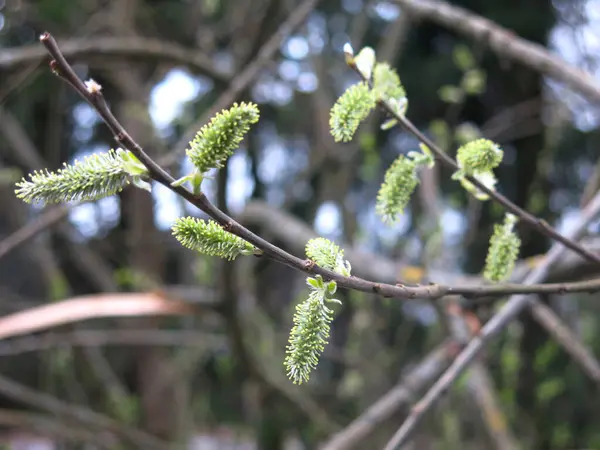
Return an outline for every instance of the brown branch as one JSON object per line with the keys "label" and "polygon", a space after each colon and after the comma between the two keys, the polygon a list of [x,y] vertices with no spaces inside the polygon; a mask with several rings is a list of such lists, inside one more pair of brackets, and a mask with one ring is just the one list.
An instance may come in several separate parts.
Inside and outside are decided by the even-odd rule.
{"label": "brown branch", "polygon": [[[0,409],[0,425],[18,430],[26,430],[30,432],[37,432],[51,439],[59,439],[74,443],[84,443],[96,445],[108,450],[117,446],[118,442],[110,436],[102,435],[96,430],[88,429],[71,421],[65,423],[64,419],[60,420],[45,414],[6,409]],[[11,440],[10,436],[1,441],[6,442]]]}
{"label": "brown branch", "polygon": [[112,329],[108,330],[80,330],[60,333],[50,332],[34,336],[26,336],[5,341],[0,344],[0,357],[12,356],[26,353],[44,351],[58,347],[94,347],[117,346],[178,346],[193,347],[211,345],[227,345],[225,338],[219,335],[196,331],[178,331],[154,329]]}
{"label": "brown branch", "polygon": [[532,43],[515,35],[515,33],[502,27],[487,19],[461,8],[439,0],[395,0],[398,4],[413,16],[433,21],[437,23],[478,41],[489,43],[490,48],[500,56],[514,60],[554,79],[565,83],[582,94],[589,100],[600,103],[600,84],[588,73],[570,65],[565,61],[549,52],[543,46]]}
{"label": "brown branch", "polygon": [[186,302],[169,300],[159,294],[149,293],[117,293],[82,296],[42,306],[30,308],[24,311],[11,314],[0,318],[0,339],[31,333],[57,326],[95,318],[108,317],[131,317],[165,315],[186,315],[194,313],[195,308]]}
{"label": "brown branch", "polygon": [[380,424],[387,419],[403,405],[411,401],[414,395],[432,382],[443,372],[459,349],[455,343],[449,342],[429,353],[420,363],[404,376],[400,382],[372,405],[345,428],[331,438],[322,446],[322,450],[340,450],[355,447],[364,439]]}
{"label": "brown branch", "polygon": [[[517,295],[510,298],[494,316],[487,322],[478,335],[473,338],[443,375],[430,389],[420,401],[414,406],[410,415],[405,421],[386,446],[384,450],[394,450],[400,448],[408,439],[425,414],[442,395],[474,360],[479,353],[490,340],[497,335],[528,306],[531,304],[531,298],[526,295]],[[562,245],[555,243],[545,257],[542,263],[533,270],[523,282],[529,284],[543,281],[548,274],[551,266],[562,258],[566,250]],[[600,192],[594,198],[583,211],[580,218],[574,227],[568,233],[571,239],[579,239],[585,231],[590,222],[600,214]]]}
{"label": "brown branch", "polygon": [[[215,64],[210,57],[195,49],[188,49],[173,43],[169,43],[162,40],[130,36],[119,36],[117,37],[102,37],[68,40],[61,44],[61,50],[67,57],[75,59],[85,59],[93,56],[132,58],[150,58],[173,62],[185,66],[194,72],[206,75],[218,83],[225,84],[230,80],[229,75],[218,72],[214,69]],[[37,45],[30,45],[21,47],[5,49],[0,51],[0,71],[5,71],[36,62],[42,61],[47,57],[47,53],[43,46]]]}

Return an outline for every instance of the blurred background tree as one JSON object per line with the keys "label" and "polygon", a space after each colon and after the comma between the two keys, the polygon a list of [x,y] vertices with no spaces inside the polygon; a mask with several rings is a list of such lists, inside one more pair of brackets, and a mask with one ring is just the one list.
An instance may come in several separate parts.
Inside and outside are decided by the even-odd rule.
{"label": "blurred background tree", "polygon": [[[52,31],[82,77],[99,81],[114,113],[151,156],[166,161],[175,178],[185,173],[184,150],[189,139],[215,111],[235,101],[255,101],[261,109],[261,120],[218,176],[204,185],[214,202],[261,236],[299,256],[308,238],[317,234],[338,241],[353,252],[355,271],[386,282],[443,281],[481,272],[493,226],[504,214],[496,204],[473,202],[443,168],[426,172],[409,209],[397,226],[386,227],[374,213],[375,197],[386,169],[398,154],[417,149],[418,141],[400,129],[380,130],[381,113],[370,118],[350,144],[335,144],[328,130],[329,110],[343,90],[357,78],[345,65],[341,47],[350,41],[356,49],[368,45],[398,70],[409,97],[408,117],[449,153],[466,141],[482,135],[499,143],[506,153],[499,174],[499,190],[520,206],[564,230],[578,210],[583,192],[596,192],[593,180],[598,157],[597,109],[580,95],[529,68],[497,56],[484,40],[470,40],[427,20],[418,21],[393,1],[346,0],[321,2],[190,0],[0,0],[0,238],[5,238],[44,212],[21,203],[14,195],[14,182],[22,174],[114,147],[113,137],[94,111],[48,69],[46,56],[36,39],[43,30]],[[200,213],[159,185],[151,193],[129,188],[116,197],[64,209],[64,219],[0,259],[0,286],[3,314],[83,294],[175,290],[198,306],[198,314],[181,318],[102,319],[0,342],[2,375],[72,404],[79,404],[183,448],[232,448],[235,440],[260,449],[315,448],[387,393],[449,336],[451,310],[425,301],[402,303],[356,292],[339,292],[344,304],[332,324],[332,339],[309,385],[298,387],[287,380],[282,362],[294,306],[306,293],[303,275],[261,258],[231,263],[196,255],[180,246],[169,231],[178,216]],[[509,447],[540,449],[600,448],[598,389],[527,312],[489,347],[476,373],[489,384],[473,383],[475,372],[469,372],[437,406],[413,440],[415,449]],[[599,21],[595,0],[451,1],[558,53],[564,60],[596,74]],[[87,440],[104,449],[100,425],[56,416],[36,399],[26,402],[0,380],[1,423],[7,431],[28,430],[80,449]],[[543,297],[598,354],[597,306],[588,295]],[[406,414],[412,397],[397,403],[365,439],[352,442],[355,448],[381,448]],[[551,243],[526,227],[519,227],[523,259],[545,252]],[[494,308],[470,305],[459,314],[485,322]],[[296,20],[308,3],[317,3],[290,33],[276,34],[283,23]],[[576,279],[594,272],[577,268],[560,279]],[[436,362],[438,372],[452,357],[451,345]],[[240,74],[252,63],[259,69],[248,83]],[[493,396],[493,417],[482,400],[486,392]],[[422,377],[412,387],[416,396],[429,382]],[[30,415],[17,415],[27,402]],[[31,415],[41,408],[49,417]]]}

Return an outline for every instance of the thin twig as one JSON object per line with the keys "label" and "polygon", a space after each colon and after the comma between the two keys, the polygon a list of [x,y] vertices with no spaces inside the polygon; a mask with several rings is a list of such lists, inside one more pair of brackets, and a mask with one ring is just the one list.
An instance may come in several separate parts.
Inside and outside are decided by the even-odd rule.
{"label": "thin twig", "polygon": [[[386,446],[384,450],[395,450],[400,448],[408,439],[425,414],[471,363],[487,343],[498,334],[524,309],[532,303],[528,295],[514,295],[503,306],[486,324],[461,352],[453,363],[444,374],[431,388],[419,402],[414,406],[410,415],[405,421]],[[539,265],[525,278],[524,283],[529,284],[539,282],[546,278],[552,265],[562,258],[566,250],[564,246],[555,243],[544,258],[543,262]],[[568,233],[571,239],[579,239],[586,229],[590,222],[594,220],[600,212],[600,191],[583,211],[577,223]]]}
{"label": "thin twig", "polygon": [[543,46],[532,43],[515,35],[515,33],[502,27],[487,19],[461,8],[439,0],[396,0],[397,4],[404,8],[412,15],[418,18],[424,18],[438,23],[462,34],[480,41],[489,43],[491,49],[502,57],[507,57],[550,77],[565,83],[581,93],[589,100],[600,103],[600,85],[590,74],[549,53]]}
{"label": "thin twig", "polygon": [[27,241],[33,238],[41,232],[49,228],[53,225],[66,218],[71,208],[69,205],[60,205],[50,209],[39,216],[32,222],[29,223],[16,231],[1,241],[0,242],[0,259],[13,250]]}
{"label": "thin twig", "polygon": [[78,422],[95,428],[99,427],[127,440],[137,448],[163,450],[168,447],[167,443],[160,440],[142,431],[125,426],[116,421],[104,415],[78,405],[64,402],[48,394],[37,391],[1,375],[0,376],[0,394],[12,400],[44,410],[58,417],[66,417]]}
{"label": "thin twig", "polygon": [[[115,37],[102,37],[68,40],[61,45],[62,52],[68,57],[80,59],[95,56],[135,58],[153,58],[165,61],[172,61],[178,64],[183,65],[195,72],[209,76],[212,80],[219,84],[224,84],[228,82],[230,77],[224,73],[216,71],[214,63],[209,56],[196,49],[190,49],[158,39],[150,39],[146,37],[123,36]],[[29,64],[40,62],[48,55],[45,49],[38,45],[31,45],[14,48],[4,49],[0,53],[0,71],[5,71]]]}

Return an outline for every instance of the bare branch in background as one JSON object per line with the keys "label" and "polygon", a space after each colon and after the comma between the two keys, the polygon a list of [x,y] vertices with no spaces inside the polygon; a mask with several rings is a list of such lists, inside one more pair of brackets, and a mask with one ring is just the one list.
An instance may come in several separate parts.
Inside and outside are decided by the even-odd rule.
{"label": "bare branch in background", "polygon": [[372,405],[368,409],[345,428],[330,439],[323,445],[322,450],[342,450],[356,447],[378,426],[404,405],[409,403],[417,393],[433,382],[447,367],[458,350],[457,343],[449,342],[435,349],[405,375],[400,382]]}
{"label": "bare branch in background", "polygon": [[[531,304],[531,298],[526,295],[516,295],[511,297],[493,317],[487,322],[478,335],[473,338],[443,375],[414,407],[410,415],[402,425],[386,446],[385,450],[394,450],[400,448],[408,439],[425,414],[441,396],[454,382],[473,361],[486,344],[501,331],[524,309]],[[537,267],[525,278],[524,283],[529,284],[543,281],[548,274],[551,268],[566,252],[566,248],[558,243],[555,243],[545,257],[542,263]],[[577,222],[567,234],[570,239],[578,240],[585,231],[587,227],[600,213],[600,193],[598,193],[582,212]]]}
{"label": "bare branch in background", "polygon": [[64,402],[46,393],[40,392],[0,375],[0,394],[17,402],[37,408],[48,412],[55,417],[67,418],[77,423],[83,424],[91,428],[112,434],[120,440],[128,441],[137,448],[142,448],[152,450],[163,450],[169,447],[166,443],[142,431],[125,426],[113,419],[78,405]]}
{"label": "bare branch in background", "polygon": [[[176,44],[157,39],[130,36],[108,37],[104,36],[91,38],[67,40],[60,46],[65,56],[78,60],[93,57],[120,57],[129,59],[136,58],[150,58],[168,61],[187,67],[193,72],[208,76],[215,82],[223,84],[229,82],[229,75],[214,70],[215,64],[209,56],[196,49],[188,49]],[[36,44],[17,48],[0,50],[0,71],[14,69],[35,62],[41,61],[47,58],[47,52],[42,45]]]}
{"label": "bare branch in background", "polygon": [[165,299],[162,295],[150,293],[118,293],[84,296],[33,308],[6,316],[0,318],[0,339],[31,333],[57,326],[95,318],[108,317],[131,317],[165,315],[185,315],[192,314],[196,311],[194,307],[185,302]]}
{"label": "bare branch in background", "polygon": [[472,13],[464,9],[439,0],[395,0],[398,4],[414,17],[432,21],[476,40],[488,43],[491,49],[502,57],[509,58],[565,84],[582,94],[589,100],[600,104],[600,84],[588,73],[578,68],[572,66],[560,58],[550,53],[547,49],[540,45],[532,43],[515,35],[512,31],[506,29],[487,19]]}

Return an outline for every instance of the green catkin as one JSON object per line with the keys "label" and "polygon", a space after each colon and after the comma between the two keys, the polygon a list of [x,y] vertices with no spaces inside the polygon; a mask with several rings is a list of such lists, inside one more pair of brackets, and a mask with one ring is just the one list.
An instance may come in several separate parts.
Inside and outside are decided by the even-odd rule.
{"label": "green catkin", "polygon": [[394,162],[386,172],[383,183],[378,194],[376,204],[376,212],[382,219],[385,223],[393,223],[404,210],[410,200],[411,196],[419,182],[417,175],[417,163],[401,154]]}
{"label": "green catkin", "polygon": [[203,220],[191,217],[186,217],[177,219],[172,227],[172,233],[183,246],[188,248],[210,256],[217,256],[229,260],[233,260],[240,255],[249,255],[259,253],[258,249],[243,239],[224,230],[217,222],[210,220]]}
{"label": "green catkin", "polygon": [[198,171],[202,174],[213,168],[222,168],[224,163],[235,151],[252,125],[259,121],[259,110],[255,104],[243,102],[239,104],[235,103],[229,110],[224,110],[211,119],[210,123],[202,127],[191,142],[189,148],[186,153]]}
{"label": "green catkin", "polygon": [[375,98],[368,85],[364,82],[360,82],[348,88],[338,99],[330,111],[330,131],[333,137],[336,142],[347,142],[351,141],[360,123],[364,121],[372,110],[376,105]]}
{"label": "green catkin", "polygon": [[96,200],[113,195],[121,191],[128,182],[129,175],[126,170],[123,158],[112,149],[106,153],[94,154],[86,157],[81,161],[76,161],[71,165],[64,164],[63,168],[53,172],[47,170],[37,171],[30,175],[29,180],[23,179],[17,183],[16,196],[27,203],[44,203],[48,204],[72,201],[89,201]]}
{"label": "green catkin", "polygon": [[510,276],[512,272],[519,253],[521,241],[514,231],[514,227],[517,221],[516,216],[507,213],[503,225],[494,225],[494,232],[491,238],[485,266],[483,274],[488,281],[496,282],[505,280]]}

